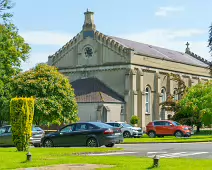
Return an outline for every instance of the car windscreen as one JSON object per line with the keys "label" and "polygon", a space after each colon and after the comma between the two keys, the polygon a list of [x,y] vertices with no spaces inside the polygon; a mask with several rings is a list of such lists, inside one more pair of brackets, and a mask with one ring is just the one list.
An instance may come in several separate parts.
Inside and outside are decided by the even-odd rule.
{"label": "car windscreen", "polygon": [[1,127],[0,130],[0,134],[5,133],[6,132],[6,128],[5,127]]}
{"label": "car windscreen", "polygon": [[131,127],[133,127],[131,125],[124,123],[122,123],[122,126],[126,128]]}
{"label": "car windscreen", "polygon": [[172,122],[172,124],[176,126],[180,126],[181,124],[177,122]]}
{"label": "car windscreen", "polygon": [[100,128],[113,128],[113,126],[103,123],[99,122],[93,122],[90,124],[92,124]]}

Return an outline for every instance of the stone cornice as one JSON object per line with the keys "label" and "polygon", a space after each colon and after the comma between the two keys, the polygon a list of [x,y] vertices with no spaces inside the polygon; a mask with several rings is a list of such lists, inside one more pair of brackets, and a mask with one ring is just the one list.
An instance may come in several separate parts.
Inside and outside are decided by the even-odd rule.
{"label": "stone cornice", "polygon": [[136,55],[138,55],[143,56],[149,58],[147,57],[152,58],[159,60],[163,60],[168,61],[173,63],[177,63],[181,64],[186,65],[197,67],[204,68],[209,68],[206,66],[202,66],[191,64],[186,63],[178,61],[174,61],[170,59],[164,58],[163,59],[153,56],[146,54],[135,52],[133,53]]}
{"label": "stone cornice", "polygon": [[86,72],[84,71],[89,72],[93,72],[108,71],[123,70],[128,70],[129,68],[125,65],[121,66],[110,66],[104,67],[98,66],[100,67],[95,67],[83,68],[85,67],[81,68],[71,68],[73,69],[69,68],[70,69],[66,68],[68,69],[60,69],[58,70],[62,73],[73,73]]}
{"label": "stone cornice", "polygon": [[156,70],[146,69],[142,69],[143,72],[156,73]]}
{"label": "stone cornice", "polygon": [[210,80],[211,78],[210,76],[206,76],[194,74],[189,73],[189,74],[186,75],[187,74],[184,72],[175,71],[171,70],[165,69],[154,67],[148,67],[148,69],[146,65],[131,64],[133,65],[131,66],[134,66],[142,70],[142,71],[147,70],[152,70],[148,72],[150,72],[154,73],[158,70],[160,74],[163,74],[167,75],[171,73],[179,75],[182,74],[184,78],[185,74],[186,76],[198,76],[200,78],[204,78]]}

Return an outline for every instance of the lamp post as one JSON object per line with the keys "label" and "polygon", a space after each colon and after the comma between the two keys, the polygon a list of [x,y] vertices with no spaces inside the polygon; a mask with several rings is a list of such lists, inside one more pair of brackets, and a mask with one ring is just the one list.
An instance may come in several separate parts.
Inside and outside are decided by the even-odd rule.
{"label": "lamp post", "polygon": [[159,161],[160,159],[158,155],[155,155],[153,158],[153,165],[154,167],[158,167],[159,165]]}

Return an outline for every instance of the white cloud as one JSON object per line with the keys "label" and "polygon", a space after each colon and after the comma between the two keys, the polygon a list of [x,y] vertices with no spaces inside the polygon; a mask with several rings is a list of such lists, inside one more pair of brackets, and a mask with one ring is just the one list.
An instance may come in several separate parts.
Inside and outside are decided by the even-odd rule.
{"label": "white cloud", "polygon": [[[125,35],[119,35],[119,37],[120,37],[131,40],[144,43],[161,47],[178,51],[183,52],[185,52],[186,46],[187,45],[185,45],[187,41],[190,43],[190,50],[200,56],[209,60],[211,60],[210,54],[209,53],[209,49],[207,46],[207,40],[195,41],[189,41],[189,39],[194,38],[195,36],[204,34],[205,32],[204,30],[192,29],[184,30],[180,30],[174,31],[176,30],[158,29],[152,29],[154,30],[149,30],[144,32]],[[182,38],[186,38],[187,40],[182,40]]]}
{"label": "white cloud", "polygon": [[160,16],[164,17],[168,15],[170,13],[175,12],[179,12],[184,10],[184,8],[182,7],[174,7],[168,6],[166,7],[159,7],[157,11],[155,13],[156,16]]}
{"label": "white cloud", "polygon": [[19,34],[25,39],[25,41],[28,43],[34,45],[56,45],[61,46],[65,45],[68,41],[72,39],[73,35],[74,34],[62,33],[58,32],[44,31],[30,31],[28,32],[24,32]]}

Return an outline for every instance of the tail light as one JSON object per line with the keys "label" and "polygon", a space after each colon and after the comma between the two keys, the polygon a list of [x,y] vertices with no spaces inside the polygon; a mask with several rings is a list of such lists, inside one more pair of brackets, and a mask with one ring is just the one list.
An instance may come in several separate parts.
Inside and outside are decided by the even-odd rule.
{"label": "tail light", "polygon": [[113,134],[114,133],[113,130],[109,129],[107,130],[106,131],[105,129],[104,134]]}

